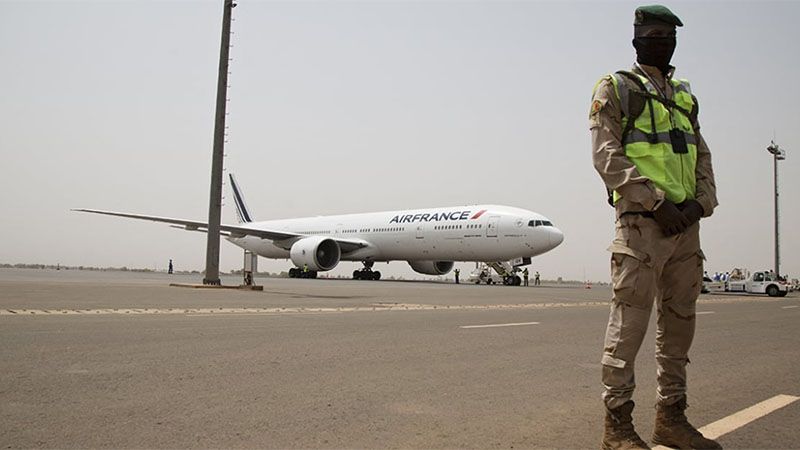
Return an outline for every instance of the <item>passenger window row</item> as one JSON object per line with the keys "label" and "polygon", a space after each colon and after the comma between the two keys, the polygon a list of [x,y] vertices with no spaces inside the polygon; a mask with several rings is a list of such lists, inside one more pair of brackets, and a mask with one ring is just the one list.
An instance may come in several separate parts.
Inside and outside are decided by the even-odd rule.
{"label": "passenger window row", "polygon": [[[390,227],[386,228],[376,228],[372,229],[368,228],[360,229],[352,229],[342,230],[340,234],[355,233],[366,233],[395,232],[401,232],[407,229],[404,227]],[[297,234],[312,235],[316,235],[323,234],[321,235],[331,234],[331,231],[301,231]]]}
{"label": "passenger window row", "polygon": [[437,230],[441,230],[458,229],[462,229],[463,226],[461,225],[441,225],[439,226],[435,226],[434,229]]}

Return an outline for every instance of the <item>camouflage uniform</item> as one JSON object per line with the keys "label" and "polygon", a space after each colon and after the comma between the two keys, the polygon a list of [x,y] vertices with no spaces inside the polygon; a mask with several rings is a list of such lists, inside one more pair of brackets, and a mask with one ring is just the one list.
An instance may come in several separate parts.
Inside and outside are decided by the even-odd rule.
{"label": "camouflage uniform", "polygon": [[[657,308],[656,354],[659,404],[669,405],[680,400],[686,393],[686,366],[695,328],[695,302],[701,290],[704,258],[699,241],[699,221],[678,235],[666,237],[651,214],[664,200],[664,192],[639,173],[635,165],[627,158],[622,143],[622,108],[611,81],[608,76],[598,84],[593,97],[590,119],[594,166],[609,189],[616,190],[622,196],[616,204],[616,236],[610,248],[613,298],[605,339],[602,362],[603,399],[608,410],[617,408],[631,399],[635,386],[634,369],[635,359],[646,332],[653,303]],[[697,137],[696,188],[695,198],[703,208],[704,217],[710,216],[718,204],[709,149],[699,132],[699,123],[693,122],[693,127]],[[645,75],[639,67],[671,98],[672,86],[656,67],[640,65],[633,71]]]}

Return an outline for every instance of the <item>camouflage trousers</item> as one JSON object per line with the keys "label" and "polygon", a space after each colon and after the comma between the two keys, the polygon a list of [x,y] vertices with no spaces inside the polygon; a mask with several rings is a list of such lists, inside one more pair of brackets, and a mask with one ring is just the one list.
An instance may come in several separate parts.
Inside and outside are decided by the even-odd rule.
{"label": "camouflage trousers", "polygon": [[605,336],[602,364],[603,399],[607,409],[614,409],[631,399],[635,386],[634,366],[636,357],[646,332],[654,302],[657,310],[657,326],[655,355],[657,364],[658,402],[667,405],[677,401],[686,393],[686,367],[695,329],[695,304],[701,290],[704,258],[699,241],[699,222],[680,235],[665,237],[653,218],[628,214],[617,219],[615,239],[610,247],[613,296],[610,314]]}

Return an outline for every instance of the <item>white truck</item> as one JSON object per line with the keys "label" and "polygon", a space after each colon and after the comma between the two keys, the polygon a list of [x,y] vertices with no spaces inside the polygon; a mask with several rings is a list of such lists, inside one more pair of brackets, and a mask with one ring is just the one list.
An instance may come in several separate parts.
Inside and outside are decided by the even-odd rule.
{"label": "white truck", "polygon": [[758,294],[766,294],[772,297],[783,297],[787,295],[789,290],[788,284],[784,281],[779,280],[777,276],[772,272],[766,271],[760,271],[754,272],[748,276],[743,276],[747,271],[738,271],[743,275],[740,277],[733,278],[734,271],[731,277],[726,283],[726,291],[735,292],[742,292]]}

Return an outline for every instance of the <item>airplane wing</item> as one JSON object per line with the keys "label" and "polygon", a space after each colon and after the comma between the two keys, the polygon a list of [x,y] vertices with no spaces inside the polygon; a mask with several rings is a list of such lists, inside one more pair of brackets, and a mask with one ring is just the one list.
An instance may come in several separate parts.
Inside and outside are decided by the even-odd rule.
{"label": "airplane wing", "polygon": [[[220,229],[224,234],[235,238],[247,236],[252,236],[273,241],[276,245],[288,249],[294,241],[307,236],[302,234],[292,232],[260,229],[252,227],[221,224]],[[98,210],[78,208],[71,211],[84,212],[144,220],[166,223],[176,225],[185,230],[207,232],[208,226],[206,222],[202,222],[175,218]],[[368,245],[365,241],[330,237],[339,244],[343,252],[346,253]]]}

